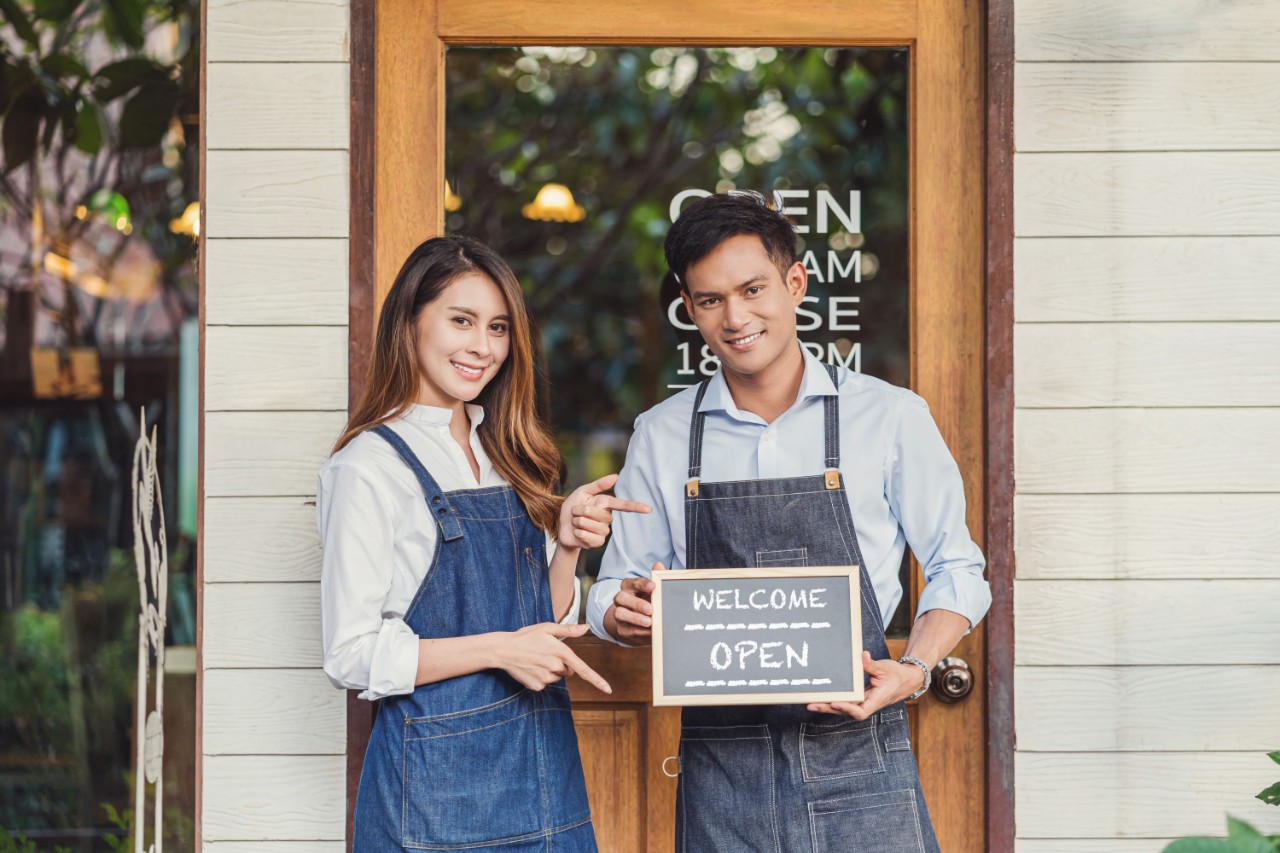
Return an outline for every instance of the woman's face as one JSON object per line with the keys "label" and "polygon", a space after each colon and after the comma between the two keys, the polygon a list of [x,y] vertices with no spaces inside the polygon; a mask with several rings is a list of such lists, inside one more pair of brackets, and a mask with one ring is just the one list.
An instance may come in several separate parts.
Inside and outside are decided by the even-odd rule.
{"label": "woman's face", "polygon": [[496,374],[509,353],[511,321],[507,304],[498,286],[480,273],[467,273],[454,280],[431,302],[424,307],[416,323],[417,356],[421,380],[418,402],[450,409],[473,400]]}

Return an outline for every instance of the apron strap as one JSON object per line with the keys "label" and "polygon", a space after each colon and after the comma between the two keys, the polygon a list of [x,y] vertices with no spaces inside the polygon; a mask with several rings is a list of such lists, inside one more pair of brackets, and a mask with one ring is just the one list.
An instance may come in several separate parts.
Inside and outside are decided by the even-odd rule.
{"label": "apron strap", "polygon": [[705,413],[699,411],[700,406],[709,385],[710,377],[700,382],[694,401],[690,432],[689,455],[689,466],[688,481],[700,480],[701,472],[701,455],[703,431],[705,419]]}
{"label": "apron strap", "polygon": [[837,393],[824,398],[824,426],[825,460],[826,471],[835,471],[839,469],[840,457],[839,434],[840,422],[839,407],[838,374],[836,366],[828,363],[825,367],[833,383],[837,388]]}
{"label": "apron strap", "polygon": [[[832,364],[824,365],[833,383],[837,386],[837,393],[824,398],[824,438],[825,470],[830,471],[838,471],[840,462],[840,445],[839,436],[840,422],[837,368]],[[707,378],[700,383],[695,397],[690,431],[688,480],[690,484],[701,478],[701,454],[705,415],[699,409],[711,378]],[[696,486],[689,484],[689,497],[696,497]]]}
{"label": "apron strap", "polygon": [[463,529],[445,494],[418,458],[399,435],[387,425],[381,424],[370,429],[387,441],[414,473],[422,487],[429,510],[441,528],[444,541],[453,541],[463,537]]}

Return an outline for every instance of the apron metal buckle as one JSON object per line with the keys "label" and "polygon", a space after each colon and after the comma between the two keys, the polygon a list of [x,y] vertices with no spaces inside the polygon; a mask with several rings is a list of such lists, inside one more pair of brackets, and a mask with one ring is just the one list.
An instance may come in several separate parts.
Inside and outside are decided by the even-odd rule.
{"label": "apron metal buckle", "polygon": [[695,478],[688,481],[686,485],[686,493],[688,497],[695,498],[699,496],[700,479]]}
{"label": "apron metal buckle", "polygon": [[[678,756],[669,756],[663,759],[661,766],[662,772],[669,778],[676,778],[680,775],[681,769],[680,760]],[[675,761],[675,772],[668,771],[668,762]]]}
{"label": "apron metal buckle", "polygon": [[825,488],[828,490],[835,490],[840,488],[840,472],[837,470],[829,470],[825,472]]}

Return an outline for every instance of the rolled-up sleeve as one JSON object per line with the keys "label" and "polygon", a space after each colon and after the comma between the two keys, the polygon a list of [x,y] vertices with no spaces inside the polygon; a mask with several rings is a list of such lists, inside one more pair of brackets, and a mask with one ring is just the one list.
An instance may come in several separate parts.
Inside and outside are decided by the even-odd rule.
{"label": "rolled-up sleeve", "polygon": [[636,431],[629,445],[625,462],[614,490],[618,498],[645,503],[653,509],[651,513],[619,512],[614,514],[610,539],[603,557],[598,580],[589,588],[587,606],[587,622],[592,632],[599,637],[617,643],[616,639],[604,629],[604,616],[619,592],[623,579],[630,577],[649,577],[653,563],[660,562],[668,568],[673,567],[674,549],[665,503],[659,487],[656,472],[658,461],[654,455],[641,418],[636,420]]}
{"label": "rolled-up sleeve", "polygon": [[926,583],[918,601],[917,616],[931,610],[946,610],[965,616],[973,627],[983,618],[991,603],[991,591],[984,576],[985,558],[972,539],[965,520],[965,496],[961,474],[922,398],[909,393],[904,401],[890,457],[887,481],[887,498],[911,548],[922,567]]}
{"label": "rolled-up sleeve", "polygon": [[336,687],[363,690],[359,697],[370,700],[413,692],[417,678],[419,638],[401,618],[383,615],[384,605],[392,584],[394,565],[394,513],[384,494],[352,465],[332,465],[321,471],[317,494],[317,517],[323,551],[321,583],[322,636],[325,672]]}

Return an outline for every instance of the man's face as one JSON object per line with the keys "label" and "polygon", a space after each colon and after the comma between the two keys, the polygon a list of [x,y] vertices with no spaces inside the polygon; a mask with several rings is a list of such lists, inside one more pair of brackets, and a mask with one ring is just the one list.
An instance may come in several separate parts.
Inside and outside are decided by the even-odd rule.
{"label": "man's face", "polygon": [[757,377],[784,356],[795,350],[797,345],[795,310],[806,292],[807,278],[803,265],[797,261],[783,274],[768,254],[759,238],[753,235],[737,235],[723,242],[707,256],[686,270],[686,289],[681,293],[686,309],[710,349],[721,361],[727,371],[742,377]]}

